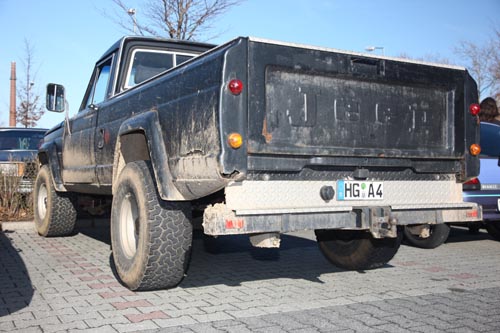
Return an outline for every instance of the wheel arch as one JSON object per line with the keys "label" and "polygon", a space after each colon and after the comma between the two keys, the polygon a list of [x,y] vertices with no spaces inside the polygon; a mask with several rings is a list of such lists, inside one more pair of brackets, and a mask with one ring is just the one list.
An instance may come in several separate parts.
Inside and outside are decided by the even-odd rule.
{"label": "wheel arch", "polygon": [[58,157],[56,144],[53,142],[42,146],[39,150],[38,154],[38,158],[40,166],[47,165],[52,176],[53,183],[56,190],[62,192],[66,192],[67,190],[64,186],[62,178],[60,162]]}
{"label": "wheel arch", "polygon": [[151,162],[157,189],[160,196],[163,200],[185,200],[184,196],[176,188],[172,180],[172,175],[169,168],[167,154],[156,111],[149,111],[128,119],[122,123],[119,129],[115,149],[113,171],[113,186],[112,193],[116,193],[117,180],[124,167],[129,163],[140,160],[147,160]]}

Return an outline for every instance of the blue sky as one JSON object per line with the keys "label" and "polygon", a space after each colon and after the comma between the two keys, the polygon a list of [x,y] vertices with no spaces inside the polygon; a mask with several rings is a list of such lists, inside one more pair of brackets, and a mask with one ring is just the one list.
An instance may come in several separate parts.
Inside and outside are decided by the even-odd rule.
{"label": "blue sky", "polygon": [[[223,33],[208,42],[219,44],[238,36],[250,36],[363,52],[366,46],[383,46],[386,56],[397,56],[403,53],[416,58],[431,55],[447,58],[457,65],[462,63],[452,51],[461,40],[473,41],[479,44],[485,43],[491,35],[494,27],[500,28],[500,0],[359,0],[355,1],[325,0],[308,1],[304,0],[247,0],[239,6],[232,8],[215,23],[215,30]],[[31,41],[35,48],[34,58],[37,71],[34,91],[43,98],[46,83],[53,82],[65,84],[71,115],[77,111],[95,62],[109,46],[126,33],[101,12],[112,12],[115,7],[110,0],[0,0],[0,27],[3,32],[0,50],[0,126],[8,126],[10,62],[17,61],[18,79],[22,79],[25,38]],[[39,127],[51,127],[64,119],[62,114],[46,112],[39,123]],[[140,19],[140,1],[124,1],[137,9],[137,15]]]}

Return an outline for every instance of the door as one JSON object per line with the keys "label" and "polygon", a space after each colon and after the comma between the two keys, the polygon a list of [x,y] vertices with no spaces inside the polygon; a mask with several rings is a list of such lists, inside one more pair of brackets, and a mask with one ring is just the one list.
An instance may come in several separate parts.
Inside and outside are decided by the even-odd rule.
{"label": "door", "polygon": [[96,129],[99,107],[109,97],[111,72],[113,56],[111,56],[100,63],[96,67],[80,110],[77,115],[70,119],[65,127],[63,150],[63,178],[65,183],[74,184],[97,184],[96,167],[94,147]]}

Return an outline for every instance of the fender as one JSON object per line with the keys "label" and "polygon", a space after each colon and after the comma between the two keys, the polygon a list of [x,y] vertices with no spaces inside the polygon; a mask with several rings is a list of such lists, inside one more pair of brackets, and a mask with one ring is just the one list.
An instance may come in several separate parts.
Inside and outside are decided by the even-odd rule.
{"label": "fender", "polygon": [[172,175],[169,168],[167,154],[157,112],[156,110],[152,110],[137,115],[124,121],[121,125],[118,132],[118,137],[115,149],[113,172],[113,192],[115,194],[117,179],[125,164],[134,160],[127,160],[123,153],[125,148],[122,150],[122,138],[128,135],[141,133],[145,138],[147,146],[147,153],[151,162],[158,192],[163,200],[178,201],[188,200],[179,191],[172,180]]}
{"label": "fender", "polygon": [[57,152],[57,147],[56,142],[52,141],[43,144],[39,149],[38,156],[39,160],[42,165],[46,163],[49,167],[52,177],[54,186],[56,191],[65,192],[68,190],[64,187],[61,175],[61,167],[59,163],[59,160]]}

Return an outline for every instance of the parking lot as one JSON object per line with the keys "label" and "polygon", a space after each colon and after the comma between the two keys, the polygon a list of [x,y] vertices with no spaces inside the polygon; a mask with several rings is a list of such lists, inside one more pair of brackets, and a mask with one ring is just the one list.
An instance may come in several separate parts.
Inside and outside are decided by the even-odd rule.
{"label": "parking lot", "polygon": [[4,231],[0,233],[0,332],[49,332],[68,331],[111,332],[148,331],[187,332],[476,332],[500,332],[500,243],[493,240],[484,232],[472,235],[465,229],[453,228],[448,242],[435,250],[422,250],[403,245],[394,259],[383,268],[370,271],[344,271],[329,264],[320,253],[311,233],[284,235],[280,252],[253,249],[245,237],[220,238],[208,252],[201,235],[196,235],[188,275],[176,289],[147,292],[133,292],[118,284],[111,266],[110,239],[106,221],[85,221],[80,223],[74,235],[66,238],[41,238],[33,231],[32,224],[4,224]]}

